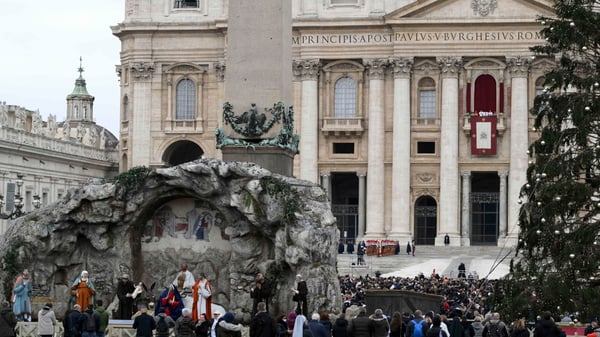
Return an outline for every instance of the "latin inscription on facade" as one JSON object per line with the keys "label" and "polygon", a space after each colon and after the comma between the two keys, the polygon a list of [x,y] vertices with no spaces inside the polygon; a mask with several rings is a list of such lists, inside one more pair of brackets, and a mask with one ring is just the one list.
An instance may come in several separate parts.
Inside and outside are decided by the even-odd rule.
{"label": "latin inscription on facade", "polygon": [[303,34],[292,38],[293,45],[305,46],[312,45],[358,45],[381,44],[388,44],[408,42],[494,42],[503,41],[507,42],[522,41],[530,41],[533,43],[543,43],[543,39],[539,31],[487,31],[483,32],[461,31],[451,31],[447,32],[407,32],[385,33],[366,33],[344,34]]}

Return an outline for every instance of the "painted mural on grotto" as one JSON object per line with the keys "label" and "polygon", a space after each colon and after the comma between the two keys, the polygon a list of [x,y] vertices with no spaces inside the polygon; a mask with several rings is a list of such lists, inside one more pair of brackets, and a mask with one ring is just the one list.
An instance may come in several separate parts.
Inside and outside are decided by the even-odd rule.
{"label": "painted mural on grotto", "polygon": [[[293,0],[292,5],[293,32],[292,41],[293,100],[284,104],[294,106],[295,132],[300,135],[299,152],[294,161],[294,176],[321,184],[328,194],[344,241],[355,241],[360,238],[414,240],[421,245],[442,245],[444,236],[449,234],[451,245],[490,245],[515,244],[517,237],[518,199],[528,163],[527,145],[536,135],[528,111],[536,94],[543,90],[543,74],[553,66],[554,60],[534,57],[528,47],[542,43],[537,15],[552,15],[552,2],[540,0],[450,0]],[[121,88],[121,127],[120,170],[141,165],[161,168],[203,156],[221,158],[214,130],[223,126],[227,64],[227,1],[191,1],[167,0],[150,2],[127,0],[124,20],[111,28],[122,43],[121,62],[117,67]],[[187,228],[162,230],[162,236],[174,233],[194,238],[198,226],[183,213],[173,217],[165,208],[165,217],[174,223],[187,223]],[[247,59],[248,68],[261,60]],[[240,111],[248,110],[253,102],[248,102]]]}

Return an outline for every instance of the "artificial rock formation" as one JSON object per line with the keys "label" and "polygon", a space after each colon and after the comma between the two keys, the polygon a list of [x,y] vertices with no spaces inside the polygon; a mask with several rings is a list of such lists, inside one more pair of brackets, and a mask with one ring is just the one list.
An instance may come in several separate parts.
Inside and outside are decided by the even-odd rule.
{"label": "artificial rock formation", "polygon": [[[20,269],[30,269],[33,279],[35,296],[54,299],[57,303],[67,305],[69,298],[69,285],[82,270],[88,270],[95,283],[99,297],[109,302],[114,298],[117,280],[122,273],[129,273],[135,282],[142,281],[147,285],[155,284],[154,295],[158,294],[175,279],[180,263],[187,262],[193,274],[204,273],[214,286],[213,301],[248,319],[252,301],[249,292],[259,271],[275,282],[271,312],[286,312],[293,309],[290,288],[295,287],[295,274],[303,274],[309,288],[309,307],[311,311],[327,310],[334,313],[342,308],[336,268],[338,230],[325,193],[320,187],[309,182],[274,174],[253,164],[226,162],[214,159],[203,159],[170,168],[154,170],[132,170],[120,176],[116,183],[92,184],[71,191],[58,202],[16,220],[0,241],[0,254],[5,259],[12,254]],[[202,240],[190,240],[188,235],[167,234],[163,229],[158,235],[152,219],[157,210],[167,203],[176,203],[180,200],[194,201],[192,206],[209,212],[214,219]],[[14,277],[3,270],[1,277],[5,279]]]}

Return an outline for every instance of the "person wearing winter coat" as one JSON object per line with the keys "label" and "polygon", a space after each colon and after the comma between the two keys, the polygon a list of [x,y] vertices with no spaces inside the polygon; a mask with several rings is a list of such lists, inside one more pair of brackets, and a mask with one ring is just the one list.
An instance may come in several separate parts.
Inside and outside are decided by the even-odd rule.
{"label": "person wearing winter coat", "polygon": [[8,302],[4,301],[0,306],[0,337],[13,337],[16,335],[15,330],[17,323],[17,319]]}
{"label": "person wearing winter coat", "polygon": [[100,319],[100,323],[99,328],[96,334],[97,337],[104,337],[105,335],[109,320],[109,315],[103,305],[103,301],[101,300],[97,300],[96,303],[96,308],[94,312],[97,314]]}
{"label": "person wearing winter coat", "polygon": [[521,317],[514,322],[511,333],[510,332],[510,337],[529,337],[530,333],[525,324],[525,317]]}
{"label": "person wearing winter coat", "polygon": [[195,323],[192,318],[192,310],[188,308],[184,308],[182,311],[182,315],[176,320],[174,329],[176,337],[194,337]]}
{"label": "person wearing winter coat", "polygon": [[370,320],[366,314],[366,308],[361,307],[357,316],[350,322],[348,331],[349,333],[349,337],[371,337],[370,326]]}
{"label": "person wearing winter coat", "polygon": [[348,337],[348,322],[345,318],[345,314],[341,314],[335,321],[332,328],[332,336],[335,337]]}
{"label": "person wearing winter coat", "polygon": [[566,337],[566,333],[557,327],[549,311],[542,314],[542,319],[537,323],[534,332],[533,337]]}
{"label": "person wearing winter coat", "polygon": [[471,324],[472,333],[471,334],[472,337],[482,337],[483,335],[484,326],[482,322],[482,316],[479,315],[474,318],[474,320]]}
{"label": "person wearing winter coat", "polygon": [[426,336],[429,337],[448,337],[447,333],[441,329],[441,319],[439,315],[435,315],[432,320],[432,322],[431,326],[427,329]]}
{"label": "person wearing winter coat", "polygon": [[52,303],[46,303],[38,313],[38,320],[37,327],[38,335],[42,337],[52,337],[54,334],[56,322],[57,322],[55,314],[52,308]]}

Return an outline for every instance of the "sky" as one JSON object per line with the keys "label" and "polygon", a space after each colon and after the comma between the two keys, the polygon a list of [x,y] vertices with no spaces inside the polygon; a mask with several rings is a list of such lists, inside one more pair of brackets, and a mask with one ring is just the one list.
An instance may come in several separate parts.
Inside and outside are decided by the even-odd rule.
{"label": "sky", "polygon": [[83,76],[86,81],[88,92],[95,97],[94,106],[94,116],[96,123],[106,128],[118,137],[119,123],[119,83],[115,68],[119,63],[120,40],[112,34],[110,27],[123,21],[125,10],[125,0],[37,0],[30,2],[19,0],[0,0],[0,101],[23,107],[30,110],[39,110],[45,121],[50,114],[56,115],[59,122],[66,118],[66,98],[74,89],[81,57],[84,70]]}

